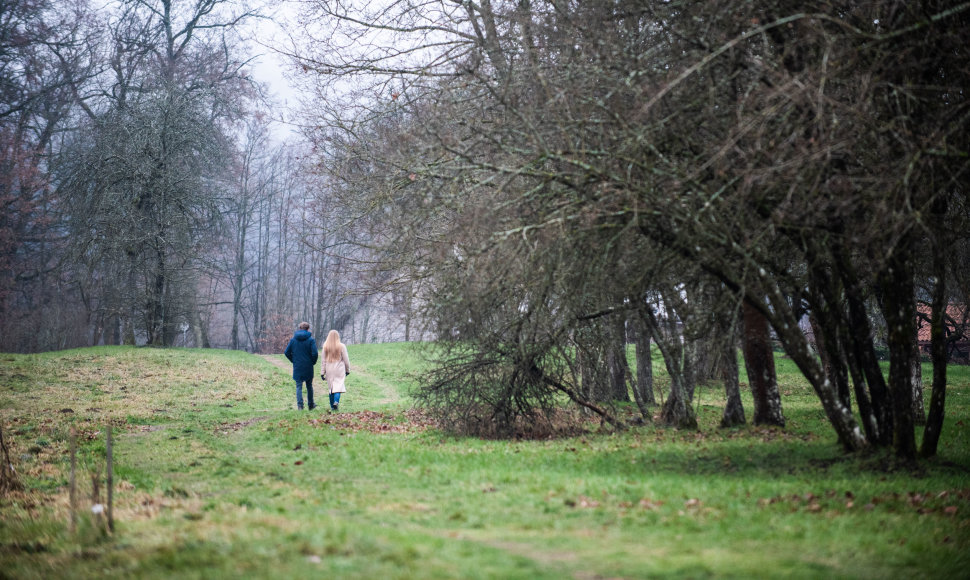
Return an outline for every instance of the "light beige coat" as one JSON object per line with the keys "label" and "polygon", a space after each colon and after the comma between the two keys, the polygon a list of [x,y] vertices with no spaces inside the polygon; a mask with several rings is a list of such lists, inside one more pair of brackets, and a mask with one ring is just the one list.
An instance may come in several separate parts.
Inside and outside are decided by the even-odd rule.
{"label": "light beige coat", "polygon": [[341,393],[346,392],[345,383],[346,374],[350,372],[349,359],[346,346],[341,342],[341,359],[334,362],[323,361],[323,377],[328,382],[329,393]]}

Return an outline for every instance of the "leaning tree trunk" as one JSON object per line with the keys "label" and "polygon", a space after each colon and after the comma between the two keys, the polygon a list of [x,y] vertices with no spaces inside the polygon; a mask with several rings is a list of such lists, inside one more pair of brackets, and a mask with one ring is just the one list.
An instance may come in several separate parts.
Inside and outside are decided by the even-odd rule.
{"label": "leaning tree trunk", "polygon": [[[946,342],[944,328],[944,317],[946,305],[945,279],[946,273],[945,260],[941,252],[938,250],[933,252],[932,266],[935,279],[931,303],[931,357],[933,368],[933,379],[930,406],[926,422],[920,453],[922,457],[931,457],[936,455],[944,419],[947,373]],[[945,203],[940,201],[934,208],[936,210],[940,204]]]}
{"label": "leaning tree trunk", "polygon": [[745,424],[746,420],[740,392],[738,355],[737,348],[738,327],[740,310],[736,307],[721,309],[716,313],[716,339],[710,341],[711,349],[718,348],[718,363],[716,367],[725,387],[726,402],[723,412],[720,427],[727,428]]}
{"label": "leaning tree trunk", "polygon": [[[851,406],[851,398],[848,377],[848,370],[842,359],[838,354],[839,350],[837,340],[825,338],[822,327],[814,313],[809,318],[817,351],[825,374],[836,387],[841,403],[847,407]],[[829,344],[833,342],[837,344]]]}
{"label": "leaning tree trunk", "polygon": [[602,354],[602,344],[591,345],[587,343],[579,343],[576,347],[576,363],[580,372],[580,381],[579,394],[584,400],[596,403],[604,403],[610,400],[609,380],[606,376],[605,364]]}
{"label": "leaning tree trunk", "polygon": [[667,426],[685,429],[696,429],[698,425],[695,413],[687,398],[687,394],[682,379],[682,374],[678,372],[670,373],[671,381],[669,395],[661,410],[661,422]]}
{"label": "leaning tree trunk", "polygon": [[635,313],[631,322],[633,327],[636,359],[636,378],[632,386],[634,400],[644,422],[649,422],[651,418],[649,406],[656,404],[653,392],[653,385],[652,362],[650,356],[650,338],[639,313]]}
{"label": "leaning tree trunk", "polygon": [[871,337],[873,334],[864,300],[859,292],[859,279],[853,274],[846,274],[846,299],[852,333],[845,335],[847,340],[851,342],[852,355],[864,376],[869,389],[869,413],[863,408],[863,396],[857,394],[861,414],[869,416],[873,425],[872,434],[868,432],[870,445],[888,446],[892,443],[893,423],[893,414],[891,408],[891,396],[876,355]]}
{"label": "leaning tree trunk", "polygon": [[670,379],[670,385],[669,394],[661,409],[661,421],[664,425],[677,428],[696,429],[697,425],[696,415],[688,400],[686,389],[683,380],[684,373],[681,363],[683,353],[677,351],[677,347],[671,348],[671,344],[665,340],[661,333],[656,318],[649,310],[646,314],[646,323],[663,357]]}
{"label": "leaning tree trunk", "polygon": [[778,388],[773,353],[771,348],[768,322],[762,314],[746,299],[743,303],[743,350],[745,365],[753,395],[754,409],[753,424],[758,425],[766,424],[784,427],[786,422],[782,412],[780,394]]}

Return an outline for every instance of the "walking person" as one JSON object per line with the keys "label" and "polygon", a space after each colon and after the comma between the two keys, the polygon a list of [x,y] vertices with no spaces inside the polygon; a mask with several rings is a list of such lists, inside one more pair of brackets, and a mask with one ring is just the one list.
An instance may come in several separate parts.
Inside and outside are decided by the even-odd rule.
{"label": "walking person", "polygon": [[313,378],[314,366],[318,360],[319,352],[314,338],[309,330],[309,322],[301,322],[283,353],[293,365],[293,378],[295,382],[297,407],[300,411],[304,408],[302,392],[303,383],[306,383],[308,409],[312,411],[315,407],[312,384]]}
{"label": "walking person", "polygon": [[321,377],[327,381],[328,385],[331,410],[338,411],[341,394],[345,392],[345,377],[350,374],[350,365],[346,346],[340,340],[339,333],[335,330],[330,330],[323,346],[323,353],[324,359]]}

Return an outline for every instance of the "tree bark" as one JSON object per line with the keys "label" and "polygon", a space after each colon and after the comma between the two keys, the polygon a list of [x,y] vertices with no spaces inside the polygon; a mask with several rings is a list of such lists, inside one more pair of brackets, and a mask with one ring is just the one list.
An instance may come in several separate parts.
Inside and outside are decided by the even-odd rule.
{"label": "tree bark", "polygon": [[696,415],[688,400],[686,391],[683,381],[683,370],[681,366],[682,353],[677,353],[661,336],[659,325],[653,313],[649,309],[646,313],[646,321],[656,343],[663,357],[671,381],[669,394],[661,409],[661,420],[664,425],[678,428],[691,429],[697,429]]}
{"label": "tree bark", "polygon": [[724,383],[726,397],[727,401],[723,412],[720,427],[726,428],[745,424],[746,420],[740,393],[739,374],[739,367],[737,359],[737,351],[733,335],[723,342],[723,359],[720,364]]}
{"label": "tree bark", "polygon": [[646,406],[653,406],[657,404],[654,392],[651,349],[651,341],[649,332],[639,315],[635,319],[635,337],[636,367],[637,373],[635,391]]}
{"label": "tree bark", "polygon": [[839,355],[840,350],[837,344],[829,344],[838,340],[829,340],[824,337],[822,326],[819,322],[816,315],[812,314],[809,318],[817,351],[826,375],[835,386],[842,404],[848,408],[851,404],[851,398],[848,379],[848,372],[843,360]]}
{"label": "tree bark", "polygon": [[604,322],[608,325],[609,342],[606,346],[607,350],[606,355],[612,395],[613,400],[623,402],[629,402],[630,400],[627,378],[630,374],[629,367],[626,356],[625,323],[624,317],[615,314]]}
{"label": "tree bark", "polygon": [[684,389],[688,402],[693,402],[695,390],[698,379],[697,361],[698,355],[698,340],[685,337],[682,352],[682,378]]}
{"label": "tree bark", "polygon": [[919,350],[918,333],[914,333],[911,339],[913,342],[911,354],[910,366],[913,420],[915,425],[925,425],[926,421],[926,414],[923,399],[923,392],[922,367],[921,354]]}
{"label": "tree bark", "polygon": [[912,275],[909,257],[897,252],[887,260],[887,268],[882,274],[882,308],[888,328],[887,340],[890,353],[889,388],[893,428],[892,435],[893,447],[898,458],[909,461],[916,461],[916,449],[913,419],[913,393],[911,363],[913,356],[916,314]]}
{"label": "tree bark", "polygon": [[[868,420],[873,424],[873,433],[867,433],[871,445],[888,446],[892,443],[893,423],[893,415],[891,411],[889,391],[875,352],[871,338],[873,334],[864,302],[858,291],[859,282],[847,268],[844,272],[850,279],[846,279],[846,294],[851,330],[845,337],[851,341],[852,354],[863,375],[868,386],[870,409]],[[865,414],[860,397],[860,412]],[[861,391],[857,385],[857,394]]]}
{"label": "tree bark", "polygon": [[745,365],[753,395],[754,407],[753,424],[758,425],[766,424],[784,427],[785,425],[770,339],[769,328],[766,318],[746,299],[742,304],[743,318],[743,350]]}
{"label": "tree bark", "polygon": [[[941,250],[937,247],[933,253],[932,264],[935,281],[931,302],[931,357],[933,368],[933,379],[930,406],[925,426],[920,453],[921,457],[931,457],[936,455],[945,415],[946,384],[947,378],[947,360],[944,316],[946,307],[946,269],[945,259]],[[938,201],[934,208],[936,211],[944,202]]]}

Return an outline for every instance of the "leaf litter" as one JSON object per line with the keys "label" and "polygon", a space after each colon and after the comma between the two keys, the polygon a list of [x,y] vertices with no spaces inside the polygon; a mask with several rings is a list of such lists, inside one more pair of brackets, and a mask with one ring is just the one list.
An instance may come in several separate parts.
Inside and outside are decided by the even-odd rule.
{"label": "leaf litter", "polygon": [[329,428],[352,433],[363,432],[379,434],[397,434],[421,432],[436,427],[436,422],[426,413],[417,409],[408,409],[400,415],[386,412],[369,411],[369,410],[328,415],[318,418],[310,419],[309,424],[318,428]]}

